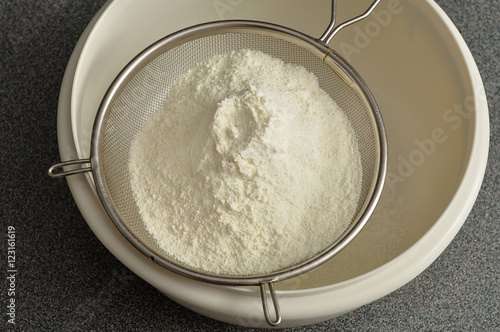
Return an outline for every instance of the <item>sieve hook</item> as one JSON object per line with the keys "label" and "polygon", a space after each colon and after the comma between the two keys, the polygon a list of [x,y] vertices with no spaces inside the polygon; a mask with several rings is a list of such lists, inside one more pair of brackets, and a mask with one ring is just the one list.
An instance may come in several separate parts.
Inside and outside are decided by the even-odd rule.
{"label": "sieve hook", "polygon": [[72,160],[59,163],[52,166],[48,169],[48,175],[53,178],[65,177],[69,175],[79,174],[89,172],[91,171],[91,167],[86,167],[68,170],[64,170],[65,167],[69,166],[86,164],[90,163],[90,159],[82,159],[80,160]]}
{"label": "sieve hook", "polygon": [[273,321],[270,316],[268,306],[265,287],[266,283],[260,283],[260,289],[264,315],[266,320],[269,325],[273,326],[277,326],[281,323],[281,319],[282,319],[278,301],[274,287],[274,282],[268,282],[272,302],[273,302],[275,314],[275,320]]}
{"label": "sieve hook", "polygon": [[340,24],[335,28],[336,14],[336,0],[332,0],[332,9],[331,20],[329,25],[327,29],[324,33],[318,40],[328,45],[332,38],[342,29],[347,26],[357,22],[367,17],[374,9],[380,2],[382,0],[375,0],[366,11],[362,14],[358,16],[344,22]]}

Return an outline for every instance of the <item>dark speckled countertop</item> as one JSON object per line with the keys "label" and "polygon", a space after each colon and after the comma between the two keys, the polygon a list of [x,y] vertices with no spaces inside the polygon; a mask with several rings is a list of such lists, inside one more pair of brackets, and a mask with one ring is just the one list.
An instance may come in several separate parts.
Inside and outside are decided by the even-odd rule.
{"label": "dark speckled countertop", "polygon": [[[16,232],[16,331],[61,331],[73,327],[83,330],[141,331],[146,330],[194,331],[216,330],[229,331],[243,331],[247,329],[218,322],[195,313],[168,299],[121,264],[99,241],[86,224],[73,199],[65,181],[53,181],[46,176],[46,169],[59,157],[56,128],[58,94],[65,69],[72,51],[86,26],[105,2],[100,0],[0,0],[0,149],[2,169],[0,219],[3,242],[0,258],[0,300],[1,308],[0,329],[14,327],[8,323],[9,285],[7,244],[8,226],[15,226]],[[500,129],[500,2],[496,0],[436,0],[463,35],[476,61],[483,79],[489,103],[491,133],[489,161],[483,185],[475,205],[460,232],[437,260],[419,276],[393,293],[336,319],[289,331],[500,331],[499,253],[500,149],[499,133]],[[121,286],[106,290],[111,281],[119,281]]]}

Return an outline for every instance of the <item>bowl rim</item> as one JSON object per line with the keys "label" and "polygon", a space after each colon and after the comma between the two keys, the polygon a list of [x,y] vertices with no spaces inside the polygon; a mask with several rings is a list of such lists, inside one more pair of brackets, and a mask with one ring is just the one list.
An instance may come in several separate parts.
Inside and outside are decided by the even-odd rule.
{"label": "bowl rim", "polygon": [[[278,290],[277,294],[290,299],[282,304],[291,310],[283,310],[284,320],[297,321],[304,319],[321,319],[325,317],[332,317],[332,313],[347,312],[390,293],[410,281],[427,268],[445,249],[460,229],[469,213],[479,192],[486,167],[489,145],[489,120],[486,96],[478,68],[465,42],[455,26],[440,7],[431,0],[427,0],[414,4],[433,16],[434,23],[444,25],[450,42],[461,51],[457,59],[465,65],[464,75],[475,102],[473,137],[469,159],[461,181],[449,205],[432,227],[413,245],[394,259],[377,268],[357,277],[338,283],[309,289],[291,290]],[[181,290],[165,287],[165,278],[177,285],[182,284],[185,279],[154,267],[152,262],[145,261],[134,253],[134,249],[122,243],[110,226],[103,231],[88,221],[99,217],[99,209],[94,210],[85,208],[90,204],[95,204],[96,198],[87,179],[83,175],[67,178],[69,186],[82,214],[97,237],[119,260],[149,283],[175,300],[195,310],[205,304],[215,305],[213,297],[207,296],[191,299],[193,303],[186,303]],[[71,121],[68,107],[70,103],[74,74],[82,51],[88,38],[99,21],[124,1],[113,1],[109,0],[89,25],[76,46],[67,68],[61,89],[58,111],[58,134],[60,153],[63,159],[74,153],[76,147],[72,140],[73,134],[68,125]],[[353,287],[365,287],[361,293],[344,301],[342,308],[320,305],[306,311],[293,311],[294,298],[303,301],[304,296],[316,297],[311,303],[321,303],[321,300],[330,298],[333,290],[338,296],[346,295]],[[239,287],[211,285],[219,294],[223,290],[237,296],[240,301],[248,297],[254,300],[261,299],[258,290]],[[375,281],[379,282],[377,289],[368,289],[367,284]],[[239,306],[239,310],[246,309],[253,305]],[[236,313],[234,307],[228,315]],[[399,273],[390,272],[396,269]],[[195,290],[201,286],[196,284]],[[202,288],[207,288],[205,283]]]}

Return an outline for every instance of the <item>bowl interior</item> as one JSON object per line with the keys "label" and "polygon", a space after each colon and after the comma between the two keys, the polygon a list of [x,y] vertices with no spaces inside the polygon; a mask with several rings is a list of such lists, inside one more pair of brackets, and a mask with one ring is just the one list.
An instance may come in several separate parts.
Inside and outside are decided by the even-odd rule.
{"label": "bowl interior", "polygon": [[[276,284],[279,290],[308,289],[337,284],[364,275],[381,267],[403,254],[429,231],[443,214],[452,200],[460,184],[470,158],[475,125],[471,83],[463,66],[460,51],[455,44],[447,42],[450,33],[428,16],[429,6],[412,2],[382,2],[372,16],[352,27],[344,30],[335,37],[331,45],[355,67],[374,94],[385,122],[389,145],[388,175],[380,201],[372,217],[358,237],[343,251],[325,264],[301,276]],[[325,1],[304,2],[297,0],[277,1],[272,3],[262,0],[238,2],[219,8],[213,2],[199,1],[152,2],[146,6],[129,1],[122,1],[123,11],[120,15],[108,16],[98,22],[83,49],[75,74],[72,95],[71,119],[75,146],[80,158],[88,157],[94,116],[107,88],[118,73],[134,55],[158,39],[181,28],[203,22],[220,19],[255,19],[285,25],[319,38],[329,21],[329,2]],[[339,21],[364,10],[371,1],[339,3]],[[130,24],[131,19],[142,18],[141,24]],[[173,18],[165,19],[165,12]],[[127,35],[127,43],[120,42]],[[270,9],[261,12],[263,6]],[[195,2],[197,10],[192,10]]]}

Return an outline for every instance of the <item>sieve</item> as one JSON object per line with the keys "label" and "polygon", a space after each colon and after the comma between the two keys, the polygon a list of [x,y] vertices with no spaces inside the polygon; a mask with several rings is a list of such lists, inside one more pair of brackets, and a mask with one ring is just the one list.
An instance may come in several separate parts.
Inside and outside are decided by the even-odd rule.
{"label": "sieve", "polygon": [[[211,22],[189,27],[161,39],[141,52],[120,72],[107,91],[98,109],[92,132],[90,158],[62,162],[54,165],[48,169],[49,176],[55,178],[91,172],[98,196],[110,218],[125,238],[147,257],[161,266],[181,275],[200,281],[222,285],[243,286],[259,286],[264,316],[269,325],[276,326],[282,321],[275,283],[304,273],[324,263],[346,247],[362,229],[371,215],[379,199],[385,178],[387,165],[387,146],[385,130],[378,107],[369,89],[360,76],[349,63],[327,45],[340,29],[367,17],[381,0],[375,0],[364,13],[336,26],[336,0],[332,0],[330,25],[320,38],[314,38],[293,29],[265,22],[236,20]],[[215,274],[193,268],[175,260],[166,253],[146,229],[140,216],[131,186],[128,166],[131,147],[136,135],[157,110],[162,109],[171,86],[186,72],[197,64],[218,55],[241,49],[258,50],[289,63],[301,65],[317,76],[320,86],[340,107],[350,122],[356,137],[361,158],[362,173],[361,188],[356,211],[347,229],[327,247],[313,257],[289,267],[266,274],[240,276]],[[274,310],[274,318],[268,304],[269,296]]]}

